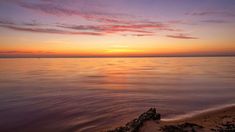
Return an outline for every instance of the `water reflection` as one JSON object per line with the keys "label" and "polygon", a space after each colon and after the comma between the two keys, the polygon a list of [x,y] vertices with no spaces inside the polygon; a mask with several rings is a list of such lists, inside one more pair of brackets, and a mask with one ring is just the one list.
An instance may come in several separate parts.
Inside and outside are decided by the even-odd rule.
{"label": "water reflection", "polygon": [[12,131],[16,130],[23,131],[92,131],[102,130],[118,126],[135,117],[150,107],[156,107],[162,114],[164,118],[168,118],[193,111],[209,108],[215,106],[232,103],[235,101],[235,58],[231,57],[225,58],[226,57],[195,58],[88,58],[54,59],[1,59],[0,62],[0,120],[0,131]]}

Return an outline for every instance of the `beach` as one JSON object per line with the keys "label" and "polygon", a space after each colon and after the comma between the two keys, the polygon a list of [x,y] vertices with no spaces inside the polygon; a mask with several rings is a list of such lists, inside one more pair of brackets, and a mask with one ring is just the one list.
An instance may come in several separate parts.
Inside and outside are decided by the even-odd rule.
{"label": "beach", "polygon": [[129,122],[124,126],[119,127],[112,130],[107,131],[110,132],[207,132],[211,131],[218,132],[234,132],[235,130],[235,105],[229,105],[231,106],[227,106],[210,109],[202,111],[197,113],[185,115],[181,118],[169,119],[167,120],[161,119],[161,114],[157,113],[156,108],[151,108],[147,111],[142,114],[137,118],[136,118]]}
{"label": "beach", "polygon": [[171,120],[166,121],[162,120],[158,121],[149,121],[145,122],[141,128],[140,127],[139,132],[155,132],[162,131],[166,132],[179,131],[194,131],[198,132],[205,131],[205,132],[210,131],[216,131],[220,132],[224,131],[229,132],[235,131],[235,105],[230,105],[232,106],[227,106],[223,108],[206,111],[205,112],[196,114],[190,117],[186,117],[181,119]]}

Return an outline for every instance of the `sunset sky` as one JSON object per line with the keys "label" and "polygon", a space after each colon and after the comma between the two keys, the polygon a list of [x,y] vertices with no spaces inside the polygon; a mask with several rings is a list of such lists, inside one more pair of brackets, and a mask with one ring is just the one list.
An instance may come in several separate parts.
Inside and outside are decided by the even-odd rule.
{"label": "sunset sky", "polygon": [[0,57],[54,57],[89,56],[164,56],[219,55],[235,55],[235,0],[0,0]]}

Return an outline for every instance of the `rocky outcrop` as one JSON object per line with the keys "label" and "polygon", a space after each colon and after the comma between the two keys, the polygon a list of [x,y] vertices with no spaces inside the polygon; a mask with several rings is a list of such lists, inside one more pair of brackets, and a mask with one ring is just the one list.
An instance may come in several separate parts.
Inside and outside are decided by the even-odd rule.
{"label": "rocky outcrop", "polygon": [[184,124],[174,125],[167,125],[161,128],[161,131],[166,132],[197,132],[202,131],[202,129],[203,127],[199,125],[191,123],[182,123]]}
{"label": "rocky outcrop", "polygon": [[235,132],[235,123],[233,122],[225,122],[227,123],[223,123],[219,126],[218,124],[216,127],[216,128],[211,129],[211,131],[216,132]]}
{"label": "rocky outcrop", "polygon": [[161,117],[159,113],[157,113],[155,108],[150,108],[148,111],[142,114],[136,119],[133,120],[129,122],[124,126],[117,128],[113,130],[109,130],[108,132],[138,132],[139,128],[142,126],[145,121],[154,120],[160,120]]}

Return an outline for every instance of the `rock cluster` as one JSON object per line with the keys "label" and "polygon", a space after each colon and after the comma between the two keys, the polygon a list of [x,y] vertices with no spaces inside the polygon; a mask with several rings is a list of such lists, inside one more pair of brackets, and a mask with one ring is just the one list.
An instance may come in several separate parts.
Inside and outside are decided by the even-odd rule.
{"label": "rock cluster", "polygon": [[110,132],[138,132],[139,128],[142,126],[145,121],[154,120],[160,120],[160,118],[161,118],[159,113],[157,113],[155,108],[150,108],[148,111],[142,114],[136,119],[133,120],[129,122],[124,126],[117,128],[113,130],[107,131]]}
{"label": "rock cluster", "polygon": [[161,128],[162,131],[165,132],[195,132],[200,131],[203,127],[199,125],[191,123],[182,123],[184,124],[174,125],[167,125]]}
{"label": "rock cluster", "polygon": [[220,132],[235,132],[235,126],[234,122],[227,122],[222,124],[220,125],[222,126],[218,126],[214,129],[211,129],[211,131]]}

